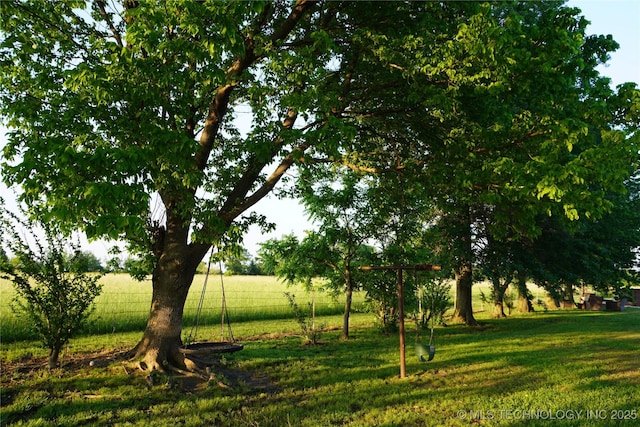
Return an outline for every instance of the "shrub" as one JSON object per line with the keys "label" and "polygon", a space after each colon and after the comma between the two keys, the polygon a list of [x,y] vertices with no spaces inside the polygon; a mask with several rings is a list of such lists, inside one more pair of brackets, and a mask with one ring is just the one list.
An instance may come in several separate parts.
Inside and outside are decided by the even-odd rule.
{"label": "shrub", "polygon": [[453,305],[450,293],[450,284],[442,279],[435,279],[427,281],[427,283],[418,287],[416,291],[418,302],[418,311],[413,315],[419,329],[428,329],[430,322],[434,324],[440,324],[444,325],[444,318],[445,314]]}
{"label": "shrub", "polygon": [[[376,317],[377,324],[384,333],[388,332],[390,333],[398,331],[398,313],[397,309],[398,305],[397,282],[395,272],[384,271],[382,272],[373,272],[367,276],[363,284],[363,288],[366,292],[366,303],[368,308]],[[405,292],[405,297],[409,294]]]}
{"label": "shrub", "polygon": [[318,330],[315,326],[315,314],[312,307],[312,303],[309,303],[310,316],[301,309],[297,303],[294,295],[286,291],[284,294],[288,301],[290,306],[294,312],[294,315],[300,327],[304,339],[304,343],[314,345],[318,344],[322,327]]}
{"label": "shrub", "polygon": [[[77,246],[69,245],[52,226],[40,223],[46,242],[46,248],[38,236],[33,223],[20,221],[17,217],[4,211],[2,215],[2,240],[14,254],[16,262],[0,262],[0,273],[2,277],[12,281],[16,292],[11,306],[18,315],[25,316],[44,345],[49,350],[48,365],[50,369],[56,367],[61,349],[78,330],[86,323],[93,309],[93,301],[101,293],[100,274],[89,275],[74,268],[74,258],[67,256],[66,247],[71,246],[75,253],[79,253]],[[33,249],[27,241],[22,239],[16,230],[16,223],[26,229],[32,240]]]}

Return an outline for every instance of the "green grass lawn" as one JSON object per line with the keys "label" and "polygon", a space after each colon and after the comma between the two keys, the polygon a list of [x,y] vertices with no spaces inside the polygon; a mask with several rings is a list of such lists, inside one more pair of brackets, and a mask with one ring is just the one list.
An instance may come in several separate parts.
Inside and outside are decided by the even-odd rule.
{"label": "green grass lawn", "polygon": [[[19,342],[3,347],[1,424],[44,426],[75,425],[234,426],[442,426],[473,425],[535,426],[638,425],[640,406],[640,309],[629,309],[623,312],[552,311],[498,320],[484,319],[481,328],[454,325],[436,328],[437,355],[431,363],[420,363],[408,347],[407,379],[398,379],[398,335],[384,335],[371,325],[371,315],[355,314],[351,340],[341,342],[339,331],[323,332],[319,346],[304,346],[299,336],[281,335],[249,339],[249,335],[297,330],[294,322],[267,319],[233,325],[246,348],[224,359],[217,372],[236,373],[236,381],[220,376],[195,388],[166,385],[166,377],[148,389],[144,378],[121,361],[110,361],[95,353],[90,359],[78,352],[125,348],[136,343],[139,333],[113,333],[75,339],[65,370],[35,369],[25,347],[19,350]],[[318,320],[328,326],[340,325],[340,316],[329,316]],[[89,360],[100,361],[93,367],[88,366]]]}

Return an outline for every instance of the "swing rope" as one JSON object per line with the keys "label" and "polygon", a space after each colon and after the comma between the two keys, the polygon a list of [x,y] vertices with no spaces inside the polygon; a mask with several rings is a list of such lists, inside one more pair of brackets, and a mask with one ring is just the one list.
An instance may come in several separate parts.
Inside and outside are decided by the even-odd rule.
{"label": "swing rope", "polygon": [[[431,305],[431,310],[429,316],[431,323],[430,332],[430,336],[428,348],[426,347],[416,339],[415,346],[416,354],[420,361],[425,362],[433,360],[436,351],[435,346],[434,335],[435,317],[434,313],[435,303],[435,296],[432,289],[432,292],[430,293]],[[417,274],[414,270],[414,279],[417,286]],[[416,335],[418,338],[418,333]]]}
{"label": "swing rope", "polygon": [[[203,286],[197,310],[195,323],[192,327],[188,337],[188,341],[187,345],[183,345],[180,351],[185,354],[190,354],[203,356],[208,356],[212,354],[229,353],[233,353],[243,349],[243,345],[236,343],[232,333],[230,319],[227,311],[226,300],[222,270],[222,261],[219,259],[221,286],[222,290],[221,337],[219,342],[202,342],[196,342],[200,322],[200,318],[203,308],[207,285],[211,269],[211,266],[214,254],[212,250],[208,263]],[[227,320],[229,334],[231,341],[229,342],[224,341],[224,328],[225,316]]]}
{"label": "swing rope", "polygon": [[211,265],[213,257],[213,251],[212,251],[208,261],[203,287],[197,308],[196,317],[196,322],[192,327],[189,336],[188,341],[192,342],[196,340],[200,322],[200,318],[205,297],[206,291],[210,270]]}
{"label": "swing rope", "polygon": [[[194,342],[197,338],[199,328],[201,315],[204,303],[207,285],[210,274],[211,266],[214,255],[213,251],[212,251],[207,264],[207,270],[206,272],[202,290],[197,308],[195,324],[192,327],[188,337],[188,342]],[[230,342],[235,343],[235,339],[232,332],[230,319],[227,308],[226,299],[222,269],[222,263],[219,259],[219,266],[222,296],[221,319],[220,342],[224,342],[224,332],[225,318],[227,323],[228,333],[230,338]]]}
{"label": "swing rope", "polygon": [[228,332],[230,338],[230,342],[234,343],[235,339],[232,332],[231,324],[229,315],[227,310],[226,299],[223,276],[222,271],[222,264],[220,259],[219,262],[219,266],[221,286],[222,298],[221,318],[220,341],[223,342],[224,340],[224,331],[225,317],[227,321]]}

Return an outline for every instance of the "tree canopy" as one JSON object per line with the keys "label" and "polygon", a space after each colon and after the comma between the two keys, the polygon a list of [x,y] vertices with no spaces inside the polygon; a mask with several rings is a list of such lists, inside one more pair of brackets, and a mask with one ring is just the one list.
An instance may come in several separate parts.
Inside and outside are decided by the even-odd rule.
{"label": "tree canopy", "polygon": [[[164,364],[193,369],[193,363],[180,352],[183,306],[197,266],[211,247],[238,241],[251,223],[268,228],[268,219],[246,212],[284,181],[316,176],[307,172],[323,167],[347,168],[359,174],[375,174],[373,187],[390,193],[379,205],[412,197],[421,205],[406,205],[407,212],[426,205],[435,217],[431,223],[448,224],[440,238],[450,243],[452,264],[465,285],[457,290],[469,300],[455,303],[459,317],[469,321],[473,242],[478,235],[479,212],[490,212],[490,234],[504,240],[510,236],[536,237],[541,231],[536,217],[559,213],[569,219],[601,218],[613,205],[609,194],[622,191],[638,155],[638,91],[630,84],[613,91],[595,69],[617,45],[610,37],[585,35],[586,19],[560,2],[340,2],[299,0],[287,2],[173,0],[161,3],[137,2],[17,0],[1,2],[0,81],[0,113],[10,130],[1,165],[5,183],[22,187],[21,200],[43,221],[57,221],[65,230],[84,229],[90,237],[126,239],[152,270],[153,295],[148,326],[136,350],[144,369],[163,369]],[[239,126],[240,117],[251,125]]]}

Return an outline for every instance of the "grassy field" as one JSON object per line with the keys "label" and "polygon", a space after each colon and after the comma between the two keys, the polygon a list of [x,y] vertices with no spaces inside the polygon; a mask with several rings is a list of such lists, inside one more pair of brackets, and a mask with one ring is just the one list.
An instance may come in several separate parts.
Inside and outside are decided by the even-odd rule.
{"label": "grassy field", "polygon": [[[321,315],[337,314],[342,312],[344,304],[343,298],[334,298],[329,293],[320,291],[312,293],[298,286],[288,286],[272,276],[225,276],[211,275],[207,281],[199,325],[204,326],[221,324],[222,288],[224,284],[228,315],[232,323],[254,320],[281,319],[293,317],[293,312],[284,294],[286,291],[294,294],[300,307],[306,309],[311,300],[315,300],[316,314]],[[151,298],[151,281],[137,282],[125,274],[109,274],[102,279],[103,291],[96,301],[96,307],[92,323],[82,335],[87,335],[144,330],[148,316]],[[0,319],[3,343],[32,339],[26,320],[15,316],[8,304],[13,295],[13,288],[8,281],[0,279],[0,294],[2,298],[0,305]],[[185,332],[189,334],[196,322],[196,313],[205,283],[205,275],[196,275],[186,303],[184,320]],[[361,310],[365,297],[359,294],[354,297],[354,310]]]}
{"label": "grassy field", "polygon": [[[330,315],[342,313],[344,306],[344,296],[335,297],[321,290],[312,293],[299,286],[288,286],[272,276],[225,276],[211,275],[208,279],[203,275],[196,275],[185,306],[184,325],[185,334],[195,333],[196,314],[204,286],[205,290],[199,325],[203,327],[217,325],[214,329],[215,334],[220,335],[222,291],[224,285],[228,316],[233,324],[255,320],[288,319],[293,317],[293,311],[284,294],[288,292],[296,296],[296,301],[301,308],[306,309],[311,301],[315,300],[315,307],[317,315]],[[96,309],[92,317],[92,323],[80,335],[88,335],[125,332],[140,332],[144,329],[148,316],[152,291],[150,280],[140,282],[133,280],[128,274],[109,274],[102,279],[103,291],[96,301]],[[30,340],[34,338],[30,331],[27,319],[18,318],[12,311],[9,305],[14,292],[10,282],[0,279],[0,335],[3,343]],[[474,284],[474,310],[481,312],[492,309],[480,300],[480,291],[489,294],[489,283]],[[364,293],[354,293],[353,308],[355,312],[364,311]],[[534,301],[544,297],[543,290],[533,286]]]}
{"label": "grassy field", "polygon": [[[170,385],[166,376],[148,389],[144,377],[101,350],[129,348],[139,336],[128,332],[77,339],[65,370],[48,371],[34,366],[32,358],[24,357],[8,361],[3,353],[1,425],[56,426],[96,425],[217,426],[461,426],[465,425],[544,426],[586,426],[637,425],[640,414],[640,327],[640,309],[615,313],[568,311],[553,311],[499,320],[484,319],[481,327],[471,328],[460,325],[436,328],[437,357],[430,363],[421,363],[408,350],[407,379],[398,379],[398,335],[383,335],[369,324],[371,317],[365,314],[354,315],[353,337],[346,342],[339,339],[339,331],[324,332],[318,346],[304,346],[298,336],[280,335],[250,339],[245,333],[254,334],[262,329],[295,330],[294,323],[275,321],[244,322],[238,331],[246,349],[222,360],[212,381],[194,386]],[[321,321],[329,326],[340,324],[340,316],[327,316]]]}
{"label": "grassy field", "polygon": [[[220,359],[209,382],[196,382],[159,375],[151,387],[144,376],[121,356],[141,338],[140,323],[131,322],[132,328],[112,313],[125,313],[125,317],[141,316],[143,328],[150,296],[150,284],[130,282],[126,277],[110,276],[98,306],[98,317],[114,319],[102,326],[104,333],[86,334],[73,339],[61,358],[63,369],[45,370],[46,351],[30,340],[7,342],[6,317],[7,286],[2,284],[2,323],[0,425],[51,426],[147,426],[332,426],[464,426],[469,425],[500,426],[631,426],[640,424],[640,310],[630,308],[623,312],[544,311],[497,320],[489,319],[490,310],[475,313],[482,325],[476,328],[457,325],[435,328],[437,353],[433,362],[421,363],[413,353],[413,325],[408,322],[407,379],[399,379],[397,334],[382,334],[374,325],[373,315],[358,311],[351,317],[352,333],[349,341],[340,341],[341,314],[324,314],[316,322],[326,327],[317,346],[304,345],[296,322],[283,295],[286,290],[297,294],[301,304],[308,296],[303,290],[289,289],[272,278],[224,277],[229,306],[246,309],[252,304],[257,307],[252,316],[236,314],[232,332],[246,348],[239,352]],[[200,339],[210,339],[220,335],[219,319],[201,324]],[[213,312],[219,301],[220,278],[214,286],[210,279],[205,298],[217,301],[209,306]],[[198,280],[187,305],[195,312],[202,285]],[[326,304],[341,310],[341,303],[327,297]],[[482,303],[476,298],[475,309],[482,310]],[[315,294],[319,306],[323,295]],[[476,296],[484,287],[476,286]]]}

